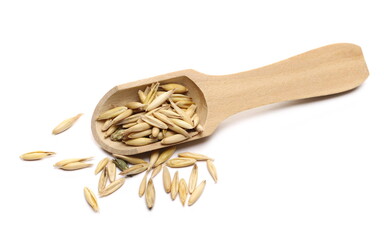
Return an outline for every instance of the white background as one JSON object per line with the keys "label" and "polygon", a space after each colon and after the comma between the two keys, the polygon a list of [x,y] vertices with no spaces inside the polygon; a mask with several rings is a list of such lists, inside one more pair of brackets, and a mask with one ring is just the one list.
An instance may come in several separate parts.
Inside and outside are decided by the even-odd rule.
{"label": "white background", "polygon": [[[0,4],[1,158],[0,239],[224,239],[384,239],[384,163],[383,140],[384,38],[382,34],[384,18],[380,1],[147,1],[32,1],[2,0]],[[229,74],[260,67],[315,48],[338,42],[351,42],[362,47],[371,74],[363,86],[352,92],[332,97],[270,105],[240,113],[223,122],[212,137],[194,144],[189,144],[178,151],[193,151],[214,157],[220,180],[215,185],[202,162],[200,166],[200,180],[207,179],[206,191],[193,207],[182,207],[178,199],[172,202],[162,189],[161,175],[155,178],[157,197],[154,209],[148,212],[144,202],[137,194],[141,176],[130,178],[120,190],[107,198],[99,199],[100,213],[94,214],[83,199],[83,187],[88,186],[96,192],[98,177],[94,176],[93,168],[71,172],[60,171],[51,167],[54,162],[67,158],[94,156],[94,164],[107,155],[95,144],[90,131],[90,118],[95,106],[104,93],[116,85],[165,73],[190,68],[209,74]],[[85,114],[69,131],[57,136],[50,135],[52,128],[59,122],[80,112]],[[58,155],[41,161],[30,162],[19,160],[22,153],[36,150],[56,151]],[[180,170],[181,177],[188,178],[190,169]]]}

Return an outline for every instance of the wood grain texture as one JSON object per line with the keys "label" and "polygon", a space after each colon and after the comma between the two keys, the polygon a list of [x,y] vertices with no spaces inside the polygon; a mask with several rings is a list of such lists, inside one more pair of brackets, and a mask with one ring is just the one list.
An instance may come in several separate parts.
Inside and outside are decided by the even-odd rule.
{"label": "wood grain texture", "polygon": [[369,75],[367,67],[360,47],[354,44],[340,43],[319,48],[261,68],[234,74],[218,76],[204,74],[191,69],[166,74],[120,85],[113,88],[101,99],[94,111],[92,119],[92,133],[97,143],[108,152],[127,155],[132,155],[170,146],[163,145],[159,142],[139,147],[131,147],[119,142],[113,142],[109,138],[105,139],[101,130],[103,123],[96,120],[99,114],[113,107],[123,105],[131,101],[137,101],[137,92],[153,82],[170,83],[181,83],[189,89],[189,94],[197,104],[197,111],[200,121],[205,130],[200,134],[184,142],[191,141],[211,135],[222,121],[233,114],[249,109],[264,105],[273,103],[335,94],[353,89],[359,86]]}

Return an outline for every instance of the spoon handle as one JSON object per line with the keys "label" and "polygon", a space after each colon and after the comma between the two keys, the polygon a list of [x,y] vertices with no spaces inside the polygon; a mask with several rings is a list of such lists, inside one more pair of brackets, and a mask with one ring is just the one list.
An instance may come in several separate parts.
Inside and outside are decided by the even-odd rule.
{"label": "spoon handle", "polygon": [[368,76],[368,70],[360,47],[356,45],[344,43],[340,43],[322,47],[261,68],[239,73],[219,76],[207,75],[200,80],[198,84],[205,94],[207,104],[212,114],[218,123],[229,116],[241,111],[268,104],[291,100],[302,99],[333,94],[350,90],[360,85]]}

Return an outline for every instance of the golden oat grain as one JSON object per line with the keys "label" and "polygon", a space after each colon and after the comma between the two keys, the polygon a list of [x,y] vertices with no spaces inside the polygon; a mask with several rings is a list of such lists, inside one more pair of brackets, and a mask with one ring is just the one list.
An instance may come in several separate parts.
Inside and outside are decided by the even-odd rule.
{"label": "golden oat grain", "polygon": [[116,167],[115,163],[111,160],[110,159],[106,166],[106,168],[109,180],[111,181],[109,182],[114,182],[116,178]]}
{"label": "golden oat grain", "polygon": [[142,90],[139,90],[138,92],[138,96],[140,100],[143,104],[145,103],[146,95]]}
{"label": "golden oat grain", "polygon": [[101,193],[104,189],[106,186],[108,178],[107,173],[105,168],[104,168],[101,173],[98,184],[98,192]]}
{"label": "golden oat grain", "polygon": [[179,114],[184,121],[192,125],[192,123],[191,119],[186,113],[186,112],[181,109],[170,99],[169,102],[170,100],[171,105],[175,111]]}
{"label": "golden oat grain", "polygon": [[150,160],[148,166],[147,171],[151,169],[154,165],[158,158],[160,154],[160,151],[158,150],[154,150],[156,151],[152,151],[150,156]]}
{"label": "golden oat grain", "polygon": [[147,174],[148,174],[146,171],[141,182],[139,189],[139,197],[142,197],[144,194],[146,189],[147,181]]}
{"label": "golden oat grain", "polygon": [[111,126],[106,130],[104,134],[104,138],[110,137],[118,128],[118,126],[114,125],[112,126]]}
{"label": "golden oat grain", "polygon": [[192,118],[193,114],[194,115],[197,108],[198,107],[194,104],[193,104],[186,110],[186,114],[190,117]]}
{"label": "golden oat grain", "polygon": [[54,167],[59,167],[59,168],[71,163],[82,162],[92,159],[94,157],[89,157],[85,158],[78,158],[66,159],[58,162],[54,164]]}
{"label": "golden oat grain", "polygon": [[170,90],[160,95],[153,100],[154,101],[150,103],[146,109],[146,111],[151,111],[151,110],[156,108],[161,105],[168,99],[169,99],[172,94],[173,94],[174,90],[175,89],[171,90]]}
{"label": "golden oat grain", "polygon": [[148,136],[152,134],[152,130],[151,129],[147,129],[149,130],[146,130],[139,132],[130,133],[128,136],[128,138],[132,139],[144,137]]}
{"label": "golden oat grain", "polygon": [[161,171],[162,167],[160,164],[158,167],[157,165],[157,167],[153,169],[151,176],[151,180],[152,179]]}
{"label": "golden oat grain", "polygon": [[166,124],[158,119],[155,118],[150,116],[144,115],[141,118],[143,121],[149,124],[154,127],[156,127],[160,129],[166,129],[168,128],[167,124]]}
{"label": "golden oat grain", "polygon": [[52,133],[56,135],[57,134],[61,133],[70,128],[82,115],[83,114],[79,114],[75,116],[65,120],[58,125],[53,129]]}
{"label": "golden oat grain", "polygon": [[108,110],[98,116],[97,120],[105,120],[116,117],[122,113],[127,110],[127,107],[123,106],[119,106],[112,109]]}
{"label": "golden oat grain", "polygon": [[92,165],[93,164],[89,164],[82,162],[71,162],[73,163],[69,163],[65,165],[58,167],[61,169],[70,171],[75,170],[83,169],[84,168],[91,167]]}
{"label": "golden oat grain", "polygon": [[190,158],[197,159],[195,160],[199,161],[210,160],[208,159],[212,160],[212,159],[204,155],[190,152],[183,152],[178,154],[179,157]]}
{"label": "golden oat grain", "polygon": [[111,194],[117,190],[124,184],[125,180],[125,178],[120,178],[111,183],[102,190],[99,194],[100,198],[101,197],[107,196]]}
{"label": "golden oat grain", "polygon": [[179,175],[178,171],[176,171],[172,180],[171,185],[171,197],[173,201],[176,197],[178,193],[179,181]]}
{"label": "golden oat grain", "polygon": [[160,129],[156,127],[153,127],[151,131],[151,134],[153,138],[157,138],[160,132]]}
{"label": "golden oat grain", "polygon": [[137,109],[146,107],[146,105],[142,103],[138,102],[128,102],[125,106],[129,108],[134,110]]}
{"label": "golden oat grain", "polygon": [[185,202],[187,198],[188,193],[187,190],[187,186],[186,181],[182,178],[179,183],[178,192],[179,192],[179,197],[182,204],[184,207]]}
{"label": "golden oat grain", "polygon": [[191,195],[194,190],[195,190],[198,178],[198,166],[195,164],[191,172],[189,180],[188,189],[188,190]]}
{"label": "golden oat grain", "polygon": [[175,134],[175,135],[167,137],[161,140],[161,144],[167,145],[172,144],[178,143],[183,141],[187,139],[188,138],[181,134]]}
{"label": "golden oat grain", "polygon": [[174,158],[167,161],[166,164],[168,167],[175,168],[180,168],[194,165],[196,163],[196,159],[190,158],[184,158],[178,157],[180,158]]}
{"label": "golden oat grain", "polygon": [[157,160],[154,165],[154,167],[156,167],[160,165],[168,160],[169,160],[176,150],[176,147],[174,146],[169,148],[168,148],[163,151],[159,156]]}
{"label": "golden oat grain", "polygon": [[95,174],[97,174],[104,169],[110,160],[110,159],[106,157],[107,158],[102,159],[98,164],[95,170]]}
{"label": "golden oat grain", "polygon": [[143,164],[138,164],[134,165],[126,170],[121,172],[120,171],[120,175],[124,175],[128,176],[129,175],[133,175],[138,174],[145,171],[147,169],[148,165],[148,163],[141,163]]}
{"label": "golden oat grain", "polygon": [[188,206],[190,206],[192,205],[199,199],[203,192],[206,184],[206,180],[203,181],[198,185],[190,196],[188,202]]}
{"label": "golden oat grain", "polygon": [[97,199],[93,192],[88,188],[86,187],[84,187],[84,192],[85,198],[87,202],[92,208],[95,212],[98,212],[99,210]]}
{"label": "golden oat grain", "polygon": [[166,192],[169,193],[171,190],[171,178],[170,173],[167,167],[164,164],[163,169],[163,185]]}
{"label": "golden oat grain", "polygon": [[175,112],[174,112],[170,110],[159,110],[159,114],[160,113],[168,117],[169,118],[181,118],[181,116]]}
{"label": "golden oat grain", "polygon": [[214,165],[212,160],[208,160],[206,161],[207,163],[207,167],[210,174],[215,182],[216,184],[218,179],[217,177],[217,173],[216,168]]}
{"label": "golden oat grain", "polygon": [[133,139],[124,141],[125,144],[131,146],[142,146],[147,145],[152,143],[157,142],[157,139],[145,138],[135,138],[137,139]]}
{"label": "golden oat grain", "polygon": [[188,91],[188,89],[184,86],[180,84],[172,83],[168,83],[170,84],[166,84],[159,86],[163,89],[167,91],[175,89],[175,93],[184,93]]}
{"label": "golden oat grain", "polygon": [[151,178],[148,182],[147,188],[145,193],[146,195],[146,203],[148,208],[150,209],[154,206],[155,198],[155,190],[154,185],[152,180]]}
{"label": "golden oat grain", "polygon": [[29,161],[34,160],[39,160],[44,158],[56,154],[53,152],[39,151],[35,151],[33,152],[29,152],[21,155],[20,157],[21,159]]}

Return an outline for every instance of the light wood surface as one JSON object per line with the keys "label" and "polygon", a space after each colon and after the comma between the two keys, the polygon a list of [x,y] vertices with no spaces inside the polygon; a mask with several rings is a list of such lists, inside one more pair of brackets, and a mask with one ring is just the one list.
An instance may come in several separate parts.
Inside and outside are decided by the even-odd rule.
{"label": "light wood surface", "polygon": [[113,88],[101,99],[94,111],[92,119],[92,133],[97,143],[108,152],[127,155],[132,155],[170,146],[171,145],[163,145],[159,142],[145,146],[137,147],[128,146],[120,142],[113,142],[109,138],[105,139],[101,130],[102,122],[96,121],[99,114],[115,106],[123,105],[128,102],[138,100],[137,91],[154,82],[169,83],[174,82],[184,84],[189,90],[189,94],[197,104],[200,121],[205,130],[200,134],[184,142],[191,141],[211,135],[222,121],[233,114],[249,109],[268,104],[285,101],[301,99],[334,94],[350,90],[359,86],[369,75],[367,67],[360,47],[354,44],[340,43],[319,48],[261,68],[239,73],[219,76],[207,75],[190,69],[166,74],[120,85]]}

